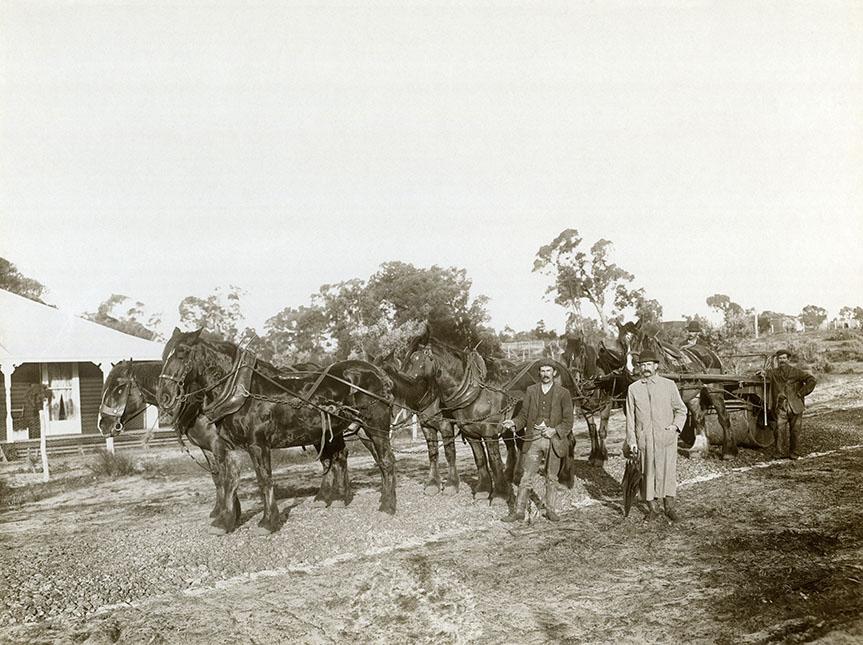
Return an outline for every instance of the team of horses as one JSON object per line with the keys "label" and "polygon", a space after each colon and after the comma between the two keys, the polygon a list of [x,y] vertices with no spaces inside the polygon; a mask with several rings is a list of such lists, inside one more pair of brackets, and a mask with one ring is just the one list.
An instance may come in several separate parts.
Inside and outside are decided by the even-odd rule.
{"label": "team of horses", "polygon": [[[290,447],[313,447],[324,470],[315,500],[327,506],[337,501],[349,504],[353,496],[348,470],[347,438],[356,437],[367,449],[381,473],[380,512],[396,513],[395,461],[391,440],[394,418],[415,414],[427,441],[429,460],[428,493],[457,491],[459,483],[454,444],[459,435],[471,448],[477,471],[474,492],[487,492],[489,502],[513,503],[513,484],[520,480],[522,436],[502,429],[502,422],[517,415],[527,387],[537,381],[536,360],[513,363],[499,359],[492,370],[476,350],[458,349],[433,337],[427,327],[411,341],[401,361],[391,355],[371,361],[348,360],[321,367],[310,363],[279,369],[236,344],[215,339],[200,330],[186,333],[176,329],[164,348],[162,361],[122,362],[114,366],[104,383],[98,428],[105,436],[116,436],[148,405],[155,405],[173,425],[181,442],[187,441],[202,450],[217,493],[210,532],[218,534],[233,532],[240,523],[239,467],[231,452],[244,449],[251,459],[264,509],[256,531],[263,533],[277,532],[283,521],[276,501],[271,462],[272,450]],[[625,400],[626,387],[635,377],[632,358],[648,347],[666,352],[666,366],[694,374],[721,369],[719,358],[707,349],[675,348],[664,344],[637,322],[619,326],[617,347],[588,343],[582,335],[569,336],[562,358],[554,362],[558,382],[567,389],[587,423],[591,441],[590,464],[601,467],[609,456],[605,444],[609,414]],[[682,389],[696,433],[696,449],[705,448],[704,412],[713,405],[725,430],[728,423],[720,393],[696,379],[682,379]],[[447,461],[446,475],[442,481],[437,463],[441,444]],[[726,431],[725,453],[737,450],[728,443]],[[501,457],[500,442],[504,442],[506,461]]]}

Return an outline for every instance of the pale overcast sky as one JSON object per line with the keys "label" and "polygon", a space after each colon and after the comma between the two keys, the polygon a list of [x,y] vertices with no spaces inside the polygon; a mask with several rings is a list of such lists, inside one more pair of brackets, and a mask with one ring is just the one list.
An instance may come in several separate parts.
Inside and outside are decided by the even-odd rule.
{"label": "pale overcast sky", "polygon": [[494,327],[531,328],[539,318],[562,330],[563,309],[542,299],[546,280],[531,272],[534,254],[566,227],[578,228],[589,245],[601,236],[614,241],[614,256],[665,309],[666,320],[707,311],[705,297],[722,291],[744,306],[798,313],[805,304],[825,305],[833,316],[843,304],[863,305],[863,10],[861,2],[480,2],[295,2],[2,1],[0,14],[0,254],[51,289],[48,300],[77,312],[94,309],[113,292],[129,295],[176,321],[176,304],[186,295],[206,296],[218,285],[237,284],[249,292],[243,307],[255,327],[286,306],[305,304],[322,283],[367,277],[386,260],[465,267],[477,293],[487,294]]}

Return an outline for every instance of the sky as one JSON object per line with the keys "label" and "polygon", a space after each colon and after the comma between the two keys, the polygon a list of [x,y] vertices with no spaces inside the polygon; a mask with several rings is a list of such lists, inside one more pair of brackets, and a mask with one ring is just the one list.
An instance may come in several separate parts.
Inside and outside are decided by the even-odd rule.
{"label": "sky", "polygon": [[834,316],[843,305],[863,305],[863,3],[857,2],[497,2],[165,2],[157,0],[0,2],[0,255],[50,288],[46,300],[76,313],[94,310],[114,292],[142,301],[173,326],[180,299],[232,284],[247,290],[241,305],[256,328],[284,307],[306,304],[322,284],[369,277],[386,260],[466,268],[476,294],[486,294],[494,328],[532,329],[539,319],[562,331],[565,311],[544,297],[548,279],[531,271],[537,250],[566,228],[577,228],[588,247],[601,237],[613,241],[613,260],[636,276],[635,285],[662,303],[666,320],[708,311],[705,298],[723,292],[744,306],[796,314],[807,304],[823,306]]}

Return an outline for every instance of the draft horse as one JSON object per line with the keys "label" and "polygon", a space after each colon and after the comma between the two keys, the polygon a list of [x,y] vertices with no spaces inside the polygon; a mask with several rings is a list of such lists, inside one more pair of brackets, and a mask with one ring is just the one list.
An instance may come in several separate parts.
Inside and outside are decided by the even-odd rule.
{"label": "draft horse", "polygon": [[[696,438],[690,453],[702,457],[708,451],[709,443],[706,432],[706,412],[712,407],[716,412],[723,436],[722,457],[726,458],[737,454],[737,446],[725,405],[724,388],[696,376],[700,374],[722,373],[723,367],[720,357],[708,347],[701,345],[677,347],[658,338],[659,329],[652,325],[644,324],[640,320],[618,325],[619,332],[618,341],[625,352],[626,369],[629,374],[634,374],[634,361],[639,353],[647,349],[653,350],[660,359],[660,369],[679,375],[677,386],[690,413],[689,418]],[[687,374],[693,375],[690,379]]]}
{"label": "draft horse", "polygon": [[[232,343],[202,337],[201,330],[185,333],[176,328],[163,353],[163,364],[158,391],[160,406],[169,416],[176,414],[186,399],[197,394],[203,395],[202,410],[217,427],[219,440],[214,450],[223,498],[230,499],[236,492],[239,481],[237,469],[230,468],[225,458],[226,451],[237,448],[245,449],[252,460],[263,502],[263,515],[258,524],[258,533],[277,532],[282,522],[275,496],[271,463],[271,449],[316,445],[325,473],[319,496],[328,504],[336,498],[349,503],[352,497],[347,468],[346,434],[355,433],[373,456],[382,476],[380,511],[394,514],[396,509],[394,458],[389,436],[392,397],[390,380],[380,369],[365,361],[342,361],[317,372],[281,371]],[[233,532],[239,515],[226,510],[213,521],[213,533]]]}
{"label": "draft horse", "polygon": [[[568,336],[561,361],[573,377],[574,387],[572,394],[582,415],[587,423],[591,444],[591,450],[588,461],[591,465],[602,467],[608,458],[606,443],[608,425],[612,409],[623,407],[627,388],[632,379],[624,370],[625,362],[623,353],[615,349],[609,348],[601,341],[597,344],[588,343],[582,331]],[[600,421],[598,427],[595,418],[598,413]]]}
{"label": "draft horse", "polygon": [[[427,445],[429,464],[429,475],[424,487],[426,495],[438,494],[443,490],[444,494],[455,494],[459,487],[459,479],[456,465],[455,436],[453,425],[442,416],[440,408],[440,393],[437,386],[437,364],[431,360],[416,362],[411,375],[403,371],[392,353],[376,362],[393,382],[394,408],[399,416],[416,414]],[[439,445],[442,441],[447,465],[446,479],[442,482],[439,470]]]}
{"label": "draft horse", "polygon": [[[143,413],[148,405],[158,406],[157,392],[162,365],[161,361],[130,361],[114,364],[104,382],[98,421],[98,427],[103,437],[117,437],[132,420]],[[218,517],[225,505],[220,493],[217,462],[213,453],[214,444],[218,439],[216,427],[200,412],[201,402],[200,398],[186,401],[174,420],[174,426],[179,442],[184,445],[184,436],[194,445],[200,448],[205,458],[216,489],[216,503],[209,517]],[[230,505],[239,515],[239,501],[235,495]]]}
{"label": "draft horse", "polygon": [[[475,351],[461,351],[433,338],[427,326],[424,332],[411,341],[402,366],[410,379],[420,379],[422,374],[434,374],[436,409],[442,422],[457,425],[472,450],[478,473],[478,482],[473,492],[488,491],[490,504],[500,499],[509,504],[513,498],[511,483],[507,477],[500,452],[501,422],[510,414],[515,403],[504,389],[486,382],[487,370],[482,357]],[[449,460],[452,478],[456,479],[454,458]]]}

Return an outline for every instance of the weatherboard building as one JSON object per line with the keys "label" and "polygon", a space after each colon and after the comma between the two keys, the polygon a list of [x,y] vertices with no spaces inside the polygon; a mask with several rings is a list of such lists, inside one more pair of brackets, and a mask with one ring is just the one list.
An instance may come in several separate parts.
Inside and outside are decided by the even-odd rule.
{"label": "weatherboard building", "polygon": [[[8,443],[31,440],[39,438],[40,428],[25,411],[28,395],[33,385],[42,385],[50,390],[50,399],[43,404],[47,425],[43,429],[46,437],[99,435],[97,424],[103,381],[114,363],[123,360],[161,360],[161,344],[134,337],[0,289],[0,383],[2,387],[0,398],[1,440]],[[157,419],[157,411],[151,408],[138,422],[141,428]]]}

